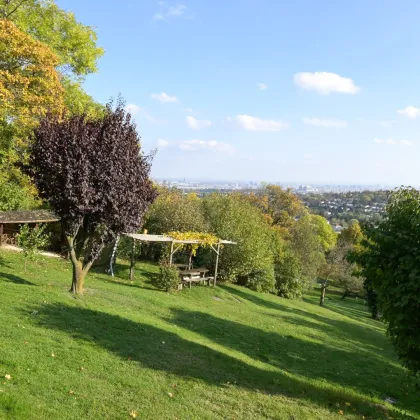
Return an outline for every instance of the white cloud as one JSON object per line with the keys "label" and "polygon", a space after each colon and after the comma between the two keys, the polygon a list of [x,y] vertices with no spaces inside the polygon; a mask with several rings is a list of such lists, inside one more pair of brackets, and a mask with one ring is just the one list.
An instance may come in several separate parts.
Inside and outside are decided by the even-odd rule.
{"label": "white cloud", "polygon": [[338,120],[319,119],[317,118],[305,118],[304,117],[303,122],[305,125],[309,125],[317,127],[338,128],[344,128],[348,125],[346,121]]}
{"label": "white cloud", "polygon": [[142,110],[142,108],[135,104],[129,104],[125,106],[125,110],[133,116],[137,114],[138,112]]}
{"label": "white cloud", "polygon": [[413,106],[407,106],[406,108],[396,111],[400,114],[412,119],[416,119],[416,118],[420,117],[420,109]]}
{"label": "white cloud", "polygon": [[390,138],[386,139],[378,138],[374,138],[374,142],[377,144],[393,145],[397,145],[412,146],[413,144],[413,142],[408,140],[397,140]]}
{"label": "white cloud", "polygon": [[195,111],[191,108],[185,108],[185,111],[189,113],[193,113]]}
{"label": "white cloud", "polygon": [[267,89],[268,87],[268,85],[264,83],[260,82],[261,83],[257,83],[257,88],[258,86],[259,90],[263,91]]}
{"label": "white cloud", "polygon": [[229,144],[212,140],[208,141],[195,139],[193,140],[189,140],[181,142],[179,146],[181,150],[187,151],[206,150],[210,150],[221,153],[229,154],[233,154],[233,147]]}
{"label": "white cloud", "polygon": [[183,4],[178,4],[174,6],[168,6],[167,11],[167,15],[170,16],[179,17],[184,15],[187,9],[187,7]]}
{"label": "white cloud", "polygon": [[159,10],[153,17],[153,21],[167,21],[182,18],[191,19],[192,15],[188,13],[188,9],[186,5],[182,3],[173,4],[169,4],[163,1],[159,1]]}
{"label": "white cloud", "polygon": [[207,128],[211,126],[212,124],[213,123],[209,120],[199,120],[191,116],[187,116],[186,118],[186,122],[188,126],[192,129],[198,130],[203,128]]}
{"label": "white cloud", "polygon": [[305,160],[309,160],[313,158],[313,155],[311,154],[304,154],[304,158]]}
{"label": "white cloud", "polygon": [[135,104],[128,104],[125,108],[126,111],[130,113],[133,117],[137,115],[141,115],[142,116],[149,121],[156,124],[165,124],[166,122],[167,121],[159,120],[154,117],[147,111],[143,108]]}
{"label": "white cloud", "polygon": [[151,98],[155,100],[157,100],[163,103],[177,103],[179,102],[176,96],[171,96],[164,92],[160,93],[155,93],[151,94]]}
{"label": "white cloud", "polygon": [[322,95],[328,95],[334,92],[338,93],[355,94],[359,92],[360,88],[356,86],[352,79],[344,77],[334,73],[326,72],[301,72],[295,74],[293,78],[295,85],[303,89],[316,91]]}
{"label": "white cloud", "polygon": [[234,117],[227,117],[227,122],[234,122],[241,127],[246,130],[255,132],[260,131],[271,132],[275,132],[280,131],[289,127],[289,124],[281,121],[269,120],[264,120],[257,117],[242,114]]}
{"label": "white cloud", "polygon": [[159,148],[163,149],[167,147],[169,145],[169,141],[166,140],[161,138],[158,138],[157,140],[157,144]]}

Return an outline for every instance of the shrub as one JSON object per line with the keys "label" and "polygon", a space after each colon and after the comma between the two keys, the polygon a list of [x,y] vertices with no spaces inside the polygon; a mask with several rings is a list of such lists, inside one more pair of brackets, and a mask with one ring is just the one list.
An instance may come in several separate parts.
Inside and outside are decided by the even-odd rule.
{"label": "shrub", "polygon": [[305,290],[309,287],[308,283],[301,278],[301,270],[302,268],[298,257],[290,251],[286,251],[276,260],[275,267],[275,287],[278,295],[285,298],[292,299],[300,298]]}
{"label": "shrub", "polygon": [[259,292],[272,293],[275,289],[275,283],[274,270],[272,265],[264,269],[255,270],[248,275],[247,280],[245,285],[252,290]]}
{"label": "shrub", "polygon": [[45,247],[48,243],[49,236],[45,233],[46,225],[41,225],[35,228],[30,228],[27,223],[20,228],[19,233],[17,237],[17,242],[18,246],[22,248],[22,251],[25,258],[25,272],[26,270],[26,263],[28,259],[35,260],[40,248]]}
{"label": "shrub", "polygon": [[159,267],[159,273],[157,277],[155,282],[156,286],[168,292],[170,291],[177,290],[179,283],[179,271],[174,267],[166,263],[161,263]]}

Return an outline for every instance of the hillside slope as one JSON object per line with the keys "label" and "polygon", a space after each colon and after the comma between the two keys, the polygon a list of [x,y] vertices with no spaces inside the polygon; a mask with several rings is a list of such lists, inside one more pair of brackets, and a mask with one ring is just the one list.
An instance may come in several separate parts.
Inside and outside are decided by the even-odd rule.
{"label": "hillside slope", "polygon": [[[87,292],[83,298],[75,299],[68,291],[71,275],[69,262],[45,258],[37,263],[29,263],[25,274],[22,255],[1,250],[0,257],[0,418],[15,419],[129,419],[131,415],[146,419],[284,419],[369,418],[419,418],[420,404],[413,380],[398,363],[384,333],[383,324],[370,319],[363,305],[354,301],[340,301],[336,295],[329,298],[326,308],[317,307],[315,292],[303,301],[291,301],[257,293],[236,286],[228,285],[215,288],[197,287],[173,295],[155,290],[150,281],[157,267],[146,263],[138,264],[134,283],[127,281],[127,266],[120,264],[115,279],[103,274],[90,274],[86,280]],[[394,405],[383,402],[388,396],[398,402]]]}

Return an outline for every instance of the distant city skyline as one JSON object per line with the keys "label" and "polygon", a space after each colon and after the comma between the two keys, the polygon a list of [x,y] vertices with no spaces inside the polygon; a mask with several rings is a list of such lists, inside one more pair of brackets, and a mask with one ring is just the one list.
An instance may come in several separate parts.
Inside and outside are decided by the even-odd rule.
{"label": "distant city skyline", "polygon": [[60,6],[74,11],[83,23],[94,26],[98,33],[98,44],[106,50],[99,64],[99,73],[87,77],[84,87],[95,99],[103,103],[121,93],[138,125],[144,152],[158,148],[151,175],[161,178],[202,177],[224,179],[258,179],[273,182],[409,185],[419,185],[420,127],[420,107],[419,82],[420,56],[418,52],[420,2],[413,0],[399,2],[384,0],[343,2],[299,0],[295,2],[277,2],[270,0],[240,0],[204,2],[190,1],[123,0],[117,4],[96,0],[57,0]]}

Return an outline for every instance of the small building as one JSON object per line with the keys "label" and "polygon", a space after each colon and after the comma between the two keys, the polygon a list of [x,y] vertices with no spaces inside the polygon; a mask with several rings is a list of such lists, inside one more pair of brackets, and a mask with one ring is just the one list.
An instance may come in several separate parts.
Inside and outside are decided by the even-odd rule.
{"label": "small building", "polygon": [[16,211],[0,212],[0,246],[7,240],[14,238],[19,231],[21,225],[26,224],[35,226],[41,223],[59,222],[60,218],[52,212],[47,210],[23,210],[21,211]]}

